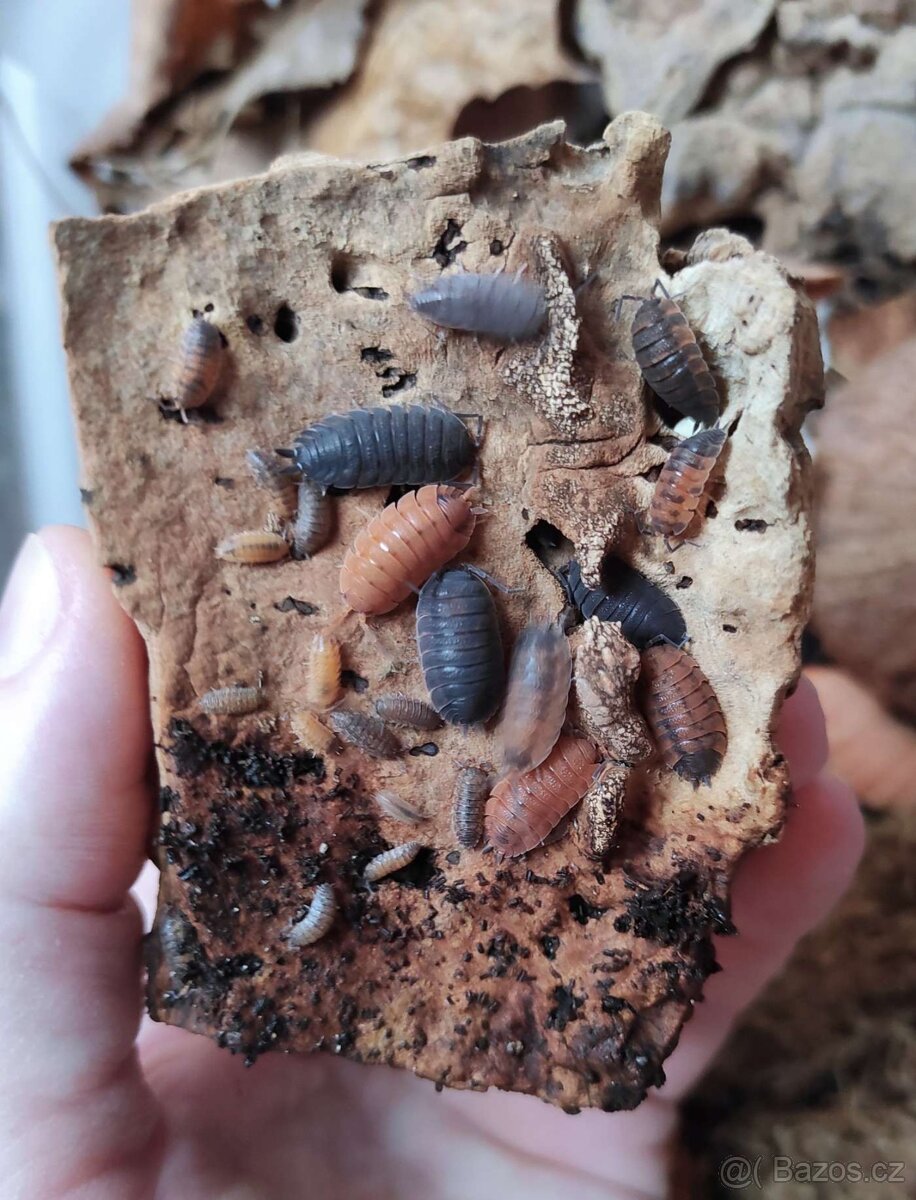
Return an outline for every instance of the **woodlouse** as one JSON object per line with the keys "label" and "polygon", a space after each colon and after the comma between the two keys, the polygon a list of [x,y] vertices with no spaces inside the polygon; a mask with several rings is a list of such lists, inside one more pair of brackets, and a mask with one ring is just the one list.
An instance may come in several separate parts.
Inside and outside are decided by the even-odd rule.
{"label": "woodlouse", "polygon": [[283,451],[284,455],[292,457],[303,474],[321,486],[346,489],[396,485],[418,485],[455,480],[470,467],[476,452],[476,444],[463,420],[456,414],[441,406],[393,406],[376,407],[328,416],[299,433],[292,451]]}
{"label": "woodlouse", "polygon": [[558,571],[558,576],[571,602],[586,619],[594,616],[603,621],[620,622],[623,636],[640,649],[659,636],[678,645],[687,639],[686,625],[678,605],[660,588],[622,560],[616,559],[606,561],[602,576],[602,587],[590,588],[582,578],[580,567],[574,559]]}
{"label": "woodlouse", "polygon": [[457,841],[463,848],[473,848],[479,843],[483,835],[484,820],[487,799],[490,793],[490,778],[487,772],[478,767],[468,766],[459,771],[456,780],[453,811],[453,825]]}
{"label": "woodlouse", "polygon": [[295,947],[303,947],[315,943],[327,934],[333,924],[337,908],[332,884],[324,883],[317,886],[307,913],[304,917],[293,925],[287,936],[288,943]]}
{"label": "woodlouse", "polygon": [[671,297],[658,279],[647,298],[629,295],[621,296],[617,302],[617,318],[624,299],[639,302],[631,327],[633,346],[637,362],[647,383],[660,398],[679,413],[705,425],[714,422],[719,414],[720,404],[716,386],[694,334],[677,302]]}
{"label": "woodlouse", "polygon": [[425,815],[414,806],[395,793],[387,790],[375,793],[374,800],[378,807],[384,815],[394,820],[409,824],[418,824],[426,820]]}
{"label": "woodlouse", "polygon": [[199,706],[203,712],[215,714],[240,715],[256,711],[264,703],[264,690],[259,686],[230,686],[207,691],[199,700]]}
{"label": "woodlouse", "polygon": [[299,483],[294,518],[289,528],[293,557],[298,560],[307,559],[326,544],[331,536],[333,521],[333,510],[331,501],[321,486],[304,477]]}
{"label": "woodlouse", "polygon": [[397,738],[380,719],[351,710],[338,709],[329,714],[328,721],[332,728],[344,741],[374,758],[393,758],[399,755],[403,748]]}
{"label": "woodlouse", "polygon": [[290,551],[290,545],[281,534],[268,530],[247,530],[231,534],[216,546],[215,553],[218,558],[235,563],[249,565],[262,565],[276,562],[288,556]]}
{"label": "woodlouse", "polygon": [[422,842],[410,841],[394,847],[378,855],[369,862],[364,869],[363,875],[366,882],[376,882],[411,863],[423,848]]}
{"label": "woodlouse", "polygon": [[469,725],[486,721],[499,707],[505,687],[505,668],[497,613],[490,591],[474,567],[461,566],[436,572],[424,585],[417,602],[416,625],[420,665],[433,707],[446,721],[454,724]]}
{"label": "woodlouse", "polygon": [[339,642],[331,635],[319,632],[314,635],[311,646],[306,683],[306,700],[313,709],[324,710],[330,709],[339,699],[341,692],[341,650]]}
{"label": "woodlouse", "polygon": [[512,276],[502,272],[481,274],[462,271],[451,275],[444,275],[433,285],[409,297],[410,307],[421,316],[440,326],[485,335],[501,341],[518,341],[535,337],[544,326],[547,315],[546,295],[543,286],[523,279],[521,270]]}
{"label": "woodlouse", "polygon": [[290,723],[294,734],[299,742],[304,748],[316,751],[322,754],[334,754],[338,748],[337,736],[330,730],[312,713],[305,710],[297,710],[290,715]]}
{"label": "woodlouse", "polygon": [[345,558],[340,573],[340,591],[350,609],[362,613],[381,614],[389,612],[427,580],[431,574],[466,547],[476,524],[475,514],[462,492],[452,487],[428,485],[385,507],[356,538]]}
{"label": "woodlouse", "polygon": [[556,743],[565,719],[572,673],[572,658],[569,642],[557,622],[546,624],[530,624],[523,630],[516,641],[510,666],[504,711],[500,724],[504,767],[507,773],[519,774],[537,767],[550,753]]}
{"label": "woodlouse", "polygon": [[198,408],[204,405],[211,397],[218,383],[223,363],[223,344],[219,329],[203,317],[197,317],[185,328],[179,357],[174,405],[186,422],[186,410]]}
{"label": "woodlouse", "polygon": [[595,748],[585,739],[562,735],[547,758],[533,770],[518,777],[504,779],[495,786],[486,804],[485,830],[488,843],[504,856],[513,857],[526,853],[542,843],[559,823],[585,795],[592,783],[597,759]]}
{"label": "woodlouse", "polygon": [[706,676],[693,657],[678,647],[666,642],[648,647],[643,653],[640,689],[645,714],[664,762],[682,778],[693,782],[695,787],[702,783],[708,785],[718,769],[727,748],[727,729],[718,699]]}
{"label": "woodlouse", "polygon": [[271,451],[260,449],[249,449],[245,456],[247,466],[257,485],[272,495],[277,513],[284,521],[292,521],[296,515],[298,500],[298,487],[295,479],[291,478],[286,470]]}
{"label": "woodlouse", "polygon": [[394,693],[377,699],[374,706],[378,716],[387,723],[399,726],[424,730],[436,730],[443,725],[442,718],[428,703],[401,693]]}
{"label": "woodlouse", "polygon": [[683,534],[692,521],[712,470],[725,444],[726,430],[719,428],[700,431],[681,441],[670,453],[659,476],[649,507],[649,526],[652,532],[665,537],[667,546],[668,539]]}

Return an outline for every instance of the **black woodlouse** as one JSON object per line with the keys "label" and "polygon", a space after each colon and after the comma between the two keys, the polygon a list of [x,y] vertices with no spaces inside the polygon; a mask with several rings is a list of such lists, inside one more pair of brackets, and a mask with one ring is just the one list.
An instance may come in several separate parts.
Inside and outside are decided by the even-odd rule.
{"label": "black woodlouse", "polygon": [[320,486],[346,489],[398,485],[419,485],[453,481],[470,467],[476,452],[476,442],[461,417],[443,406],[393,405],[354,410],[325,417],[296,436],[294,449],[277,451],[283,456],[293,458],[299,471]]}
{"label": "black woodlouse", "polygon": [[433,707],[447,722],[465,725],[486,721],[500,705],[506,682],[505,665],[496,609],[488,587],[475,567],[462,566],[438,571],[422,587],[417,605],[416,626],[421,668]]}
{"label": "black woodlouse", "polygon": [[410,307],[421,316],[442,327],[485,335],[501,341],[518,341],[535,337],[544,326],[547,314],[546,296],[543,286],[523,279],[520,271],[515,274],[462,272],[442,276],[435,284],[409,297]]}
{"label": "black woodlouse", "polygon": [[664,591],[622,560],[606,560],[602,570],[602,587],[592,589],[582,579],[580,566],[572,559],[557,573],[570,601],[586,619],[595,616],[604,621],[620,622],[623,634],[635,647],[642,648],[660,636],[677,645],[683,644],[687,637],[686,626],[679,607]]}

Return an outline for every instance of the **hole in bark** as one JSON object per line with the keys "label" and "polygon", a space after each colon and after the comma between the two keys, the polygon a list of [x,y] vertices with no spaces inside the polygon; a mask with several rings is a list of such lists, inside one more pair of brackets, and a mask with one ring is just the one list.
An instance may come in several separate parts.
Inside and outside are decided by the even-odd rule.
{"label": "hole in bark", "polygon": [[407,159],[407,168],[417,171],[433,167],[437,161],[436,157],[431,155],[422,155]]}
{"label": "hole in bark", "polygon": [[693,582],[692,577],[686,576],[683,576],[676,582],[675,587],[682,590],[691,587]]}
{"label": "hole in bark", "polygon": [[764,520],[760,519],[740,519],[735,522],[735,529],[738,531],[749,531],[759,533],[765,533],[768,527],[768,523]]}
{"label": "hole in bark", "polygon": [[345,688],[349,688],[359,694],[363,693],[368,690],[369,684],[369,680],[350,669],[343,669],[341,672],[341,685]]}
{"label": "hole in bark", "polygon": [[284,302],[277,310],[274,323],[274,332],[279,339],[287,343],[292,343],[299,335],[299,319],[297,314]]}
{"label": "hole in bark", "polygon": [[389,367],[377,373],[378,377],[391,381],[382,385],[381,391],[384,398],[388,398],[400,391],[409,390],[415,387],[417,378],[415,373],[404,371],[396,367]]}
{"label": "hole in bark", "polygon": [[722,625],[722,630],[727,633],[733,633],[737,632],[737,627],[733,625],[727,623]]}
{"label": "hole in bark", "polygon": [[504,246],[502,241],[498,239],[493,239],[490,244],[489,249],[490,256],[499,256],[503,254],[504,250]]}
{"label": "hole in bark", "polygon": [[709,499],[704,515],[706,520],[715,519],[718,515],[718,511],[717,507],[713,501]]}
{"label": "hole in bark", "polygon": [[379,365],[393,359],[393,352],[387,349],[375,346],[361,348],[360,355],[361,361]]}
{"label": "hole in bark", "polygon": [[414,757],[424,756],[433,757],[439,754],[439,749],[435,742],[427,742],[414,746],[409,750],[409,754]]}
{"label": "hole in bark", "polygon": [[251,333],[257,336],[262,336],[267,332],[265,324],[262,318],[258,314],[253,314],[246,317],[246,326]]}
{"label": "hole in bark", "polygon": [[543,566],[552,571],[566,565],[567,562],[575,556],[575,548],[573,542],[569,539],[556,527],[544,520],[538,520],[525,535],[525,544]]}
{"label": "hole in bark", "polygon": [[437,241],[430,256],[443,268],[452,264],[457,256],[467,247],[467,242],[459,239],[463,227],[453,220],[449,219],[444,230]]}
{"label": "hole in bark", "polygon": [[133,583],[136,579],[136,569],[132,564],[108,563],[106,565],[112,574],[112,581],[116,587],[122,587]]}
{"label": "hole in bark", "polygon": [[486,141],[505,141],[526,132],[537,124],[561,119],[566,122],[569,141],[578,144],[588,144],[598,140],[609,119],[604,103],[601,87],[596,83],[577,84],[568,82],[553,82],[537,88],[522,85],[509,89],[492,100],[477,98],[470,101],[458,114],[453,129],[453,137],[474,136]]}

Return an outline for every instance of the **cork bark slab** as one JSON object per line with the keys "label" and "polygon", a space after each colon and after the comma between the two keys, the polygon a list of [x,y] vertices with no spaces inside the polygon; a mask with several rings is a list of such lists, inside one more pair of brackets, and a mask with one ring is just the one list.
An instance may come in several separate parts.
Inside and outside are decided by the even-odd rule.
{"label": "cork bark slab", "polygon": [[[632,361],[627,323],[613,324],[612,301],[621,292],[646,292],[657,276],[657,204],[668,135],[649,117],[626,114],[589,151],[566,145],[561,126],[545,126],[514,142],[489,147],[467,138],[382,167],[325,159],[289,160],[262,177],[184,195],[134,217],[67,221],[56,227],[71,383],[83,450],[85,495],[102,561],[114,566],[118,595],[148,641],[162,813],[155,854],[162,871],[158,919],[148,946],[148,1001],[153,1017],[200,1031],[252,1059],[266,1049],[331,1051],[357,1060],[405,1066],[446,1086],[528,1091],[563,1107],[633,1108],[663,1076],[662,1065],[713,964],[710,933],[729,930],[728,880],[742,852],[779,831],[786,793],[786,770],[771,741],[775,709],[795,677],[810,585],[806,461],[797,426],[819,392],[820,366],[813,315],[775,262],[732,235],[707,235],[670,283],[700,330],[728,401],[723,420],[734,430],[707,523],[674,556],[638,533],[634,513],[647,502],[666,438]],[[262,523],[266,506],[243,467],[248,446],[282,446],[319,414],[388,401],[432,399],[485,419],[479,499],[492,510],[464,556],[524,593],[497,598],[507,645],[525,620],[557,614],[563,599],[525,538],[542,521],[572,539],[586,574],[593,577],[606,549],[625,556],[679,600],[700,662],[718,691],[730,730],[730,750],[712,788],[696,791],[652,760],[629,774],[619,842],[604,863],[589,860],[584,816],[558,842],[516,862],[454,846],[449,800],[458,761],[497,762],[494,731],[449,729],[405,742],[436,741],[439,754],[374,764],[354,750],[324,761],[300,750],[287,719],[303,703],[309,638],[341,612],[335,577],[347,544],[387,499],[383,489],[338,498],[336,540],[312,560],[251,569],[216,561],[212,549],[227,533]],[[460,334],[443,337],[407,309],[407,291],[457,268],[527,270],[550,294],[550,325],[540,340],[507,348]],[[350,704],[364,709],[383,690],[421,694],[410,601],[386,618],[344,626]],[[169,356],[193,310],[206,310],[227,338],[230,368],[213,410],[183,424],[157,406],[171,385]],[[395,789],[429,814],[419,834],[429,847],[410,868],[369,891],[360,876],[370,856],[414,834],[376,811],[370,796],[381,786]],[[320,882],[333,881],[341,910],[329,936],[305,950],[290,951],[284,935]],[[266,710],[243,717],[202,716],[196,699],[210,687],[255,680],[263,672]]]}

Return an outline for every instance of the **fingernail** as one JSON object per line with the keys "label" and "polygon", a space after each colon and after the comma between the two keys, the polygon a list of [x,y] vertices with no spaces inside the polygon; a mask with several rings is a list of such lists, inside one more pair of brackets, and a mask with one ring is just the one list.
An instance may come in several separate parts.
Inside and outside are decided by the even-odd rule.
{"label": "fingernail", "polygon": [[15,561],[0,604],[0,680],[6,680],[19,673],[37,658],[54,630],[60,610],[60,589],[56,572],[49,554],[38,535],[30,534],[23,544]]}

